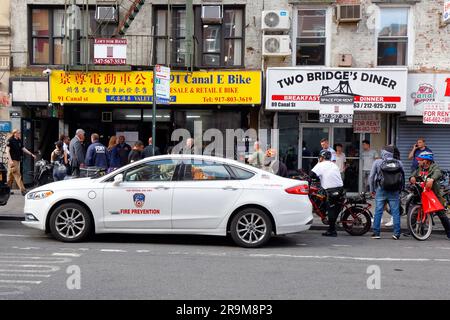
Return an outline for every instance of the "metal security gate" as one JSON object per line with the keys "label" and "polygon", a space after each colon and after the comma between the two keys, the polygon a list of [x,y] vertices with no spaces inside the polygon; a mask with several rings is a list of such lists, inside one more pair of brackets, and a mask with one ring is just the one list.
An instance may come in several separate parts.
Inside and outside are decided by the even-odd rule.
{"label": "metal security gate", "polygon": [[396,142],[400,152],[402,161],[405,166],[405,172],[408,178],[410,176],[412,160],[408,160],[408,155],[418,138],[424,138],[427,146],[433,151],[435,159],[440,168],[450,170],[450,125],[426,125],[420,122],[410,122],[399,120]]}

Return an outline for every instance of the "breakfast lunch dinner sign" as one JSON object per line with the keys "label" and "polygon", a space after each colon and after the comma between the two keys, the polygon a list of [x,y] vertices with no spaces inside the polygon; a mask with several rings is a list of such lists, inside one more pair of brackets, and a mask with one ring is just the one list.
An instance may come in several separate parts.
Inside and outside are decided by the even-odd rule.
{"label": "breakfast lunch dinner sign", "polygon": [[368,69],[346,68],[268,68],[267,72],[266,101],[266,109],[276,111],[317,111],[323,109],[323,105],[353,105],[354,111],[371,112],[406,112],[407,80],[407,68],[374,68]]}

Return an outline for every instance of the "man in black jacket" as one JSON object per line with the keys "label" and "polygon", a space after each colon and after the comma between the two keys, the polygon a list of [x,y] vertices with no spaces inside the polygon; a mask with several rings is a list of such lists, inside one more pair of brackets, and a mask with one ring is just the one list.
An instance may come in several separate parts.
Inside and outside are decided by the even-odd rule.
{"label": "man in black jacket", "polygon": [[[150,137],[148,141],[149,143],[149,145],[145,147],[143,152],[144,156],[144,158],[154,156],[160,155],[161,154],[160,149],[156,146],[153,145],[152,137]],[[154,150],[154,155],[153,152],[153,148]]]}

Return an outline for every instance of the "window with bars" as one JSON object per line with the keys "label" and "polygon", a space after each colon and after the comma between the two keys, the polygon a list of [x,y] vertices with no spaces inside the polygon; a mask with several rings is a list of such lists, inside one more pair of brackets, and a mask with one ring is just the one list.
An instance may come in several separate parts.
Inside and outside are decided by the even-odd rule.
{"label": "window with bars", "polygon": [[[243,26],[244,22],[244,12],[243,8],[227,8],[225,5],[224,12],[224,17],[222,23],[216,24],[212,24],[202,23],[201,16],[201,7],[196,7],[194,16],[195,22],[194,30],[197,61],[197,66],[202,67],[239,67],[243,65],[243,60],[244,32]],[[182,67],[185,65],[186,43],[186,13],[185,8],[172,8],[171,13],[171,17],[168,17],[168,11],[164,8],[157,9],[155,13],[154,25],[155,31],[155,56],[154,60],[155,64],[163,64]],[[168,25],[169,19],[171,22],[170,29]]]}
{"label": "window with bars", "polygon": [[378,34],[378,54],[377,61],[379,66],[406,65],[407,61],[408,35],[408,14],[409,10],[407,7],[403,8],[390,8],[380,8],[380,30]]}
{"label": "window with bars", "polygon": [[326,9],[302,9],[298,11],[298,15],[296,47],[296,65],[325,65],[326,41]]}
{"label": "window with bars", "polygon": [[[35,7],[30,9],[31,28],[30,43],[31,48],[30,53],[30,64],[35,65],[59,65],[63,64],[63,44],[65,25],[65,11],[61,8],[47,8]],[[93,43],[92,39],[96,37],[110,37],[118,26],[115,24],[98,23],[95,19],[95,12],[94,7],[87,12],[82,10],[81,13],[82,20],[80,24],[81,28],[78,39],[80,52],[78,56],[78,62],[82,64],[85,63],[83,54],[80,54],[85,51],[85,46],[89,46],[91,60],[93,56]],[[88,41],[85,36],[86,20],[86,14],[88,14],[87,24],[88,32]]]}

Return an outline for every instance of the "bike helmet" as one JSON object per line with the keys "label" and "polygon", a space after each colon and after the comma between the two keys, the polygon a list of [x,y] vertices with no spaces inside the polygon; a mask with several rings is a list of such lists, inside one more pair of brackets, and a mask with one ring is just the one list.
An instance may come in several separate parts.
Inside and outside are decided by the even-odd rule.
{"label": "bike helmet", "polygon": [[323,157],[324,159],[329,161],[330,159],[331,161],[332,156],[331,152],[327,150],[324,149],[320,151],[319,156],[319,157]]}
{"label": "bike helmet", "polygon": [[434,161],[433,153],[428,151],[424,151],[420,153],[416,158],[418,160],[425,160]]}

